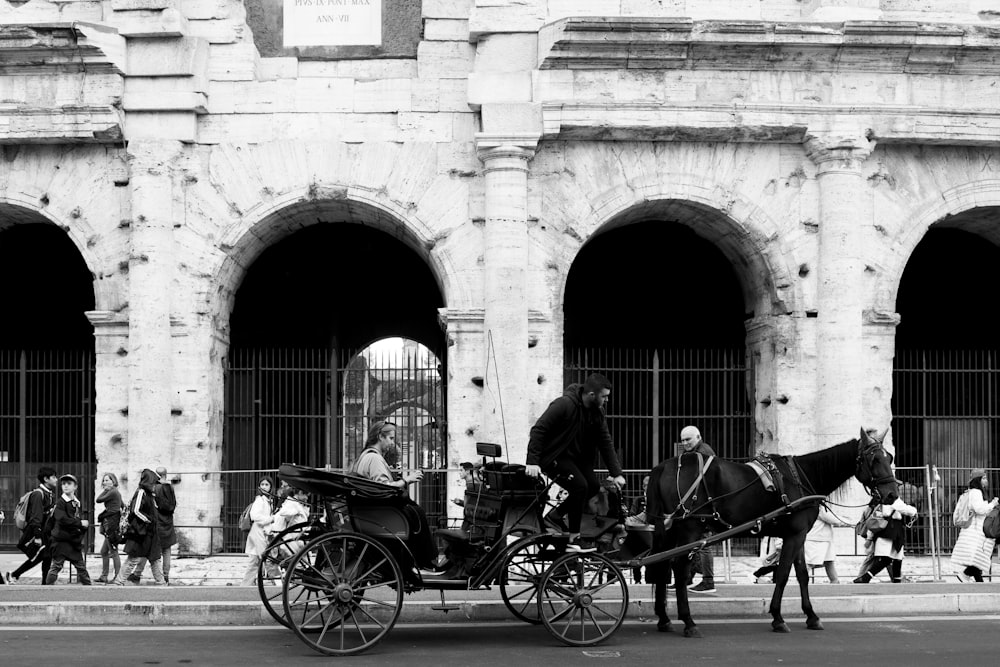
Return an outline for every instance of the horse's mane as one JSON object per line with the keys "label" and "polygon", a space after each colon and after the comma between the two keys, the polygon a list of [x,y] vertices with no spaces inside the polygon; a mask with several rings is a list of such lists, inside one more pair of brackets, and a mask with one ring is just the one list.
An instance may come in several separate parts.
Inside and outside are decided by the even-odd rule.
{"label": "horse's mane", "polygon": [[816,494],[829,495],[853,475],[855,469],[859,442],[856,438],[825,449],[793,457],[808,478],[809,482],[814,486]]}

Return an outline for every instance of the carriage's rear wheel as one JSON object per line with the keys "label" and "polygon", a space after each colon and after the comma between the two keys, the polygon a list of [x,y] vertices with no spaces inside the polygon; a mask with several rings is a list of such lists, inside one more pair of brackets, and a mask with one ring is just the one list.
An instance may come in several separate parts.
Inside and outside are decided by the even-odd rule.
{"label": "carriage's rear wheel", "polygon": [[358,653],[378,643],[391,629],[400,615],[403,598],[402,574],[398,564],[386,547],[370,537],[355,533],[332,533],[316,538],[305,546],[293,559],[285,576],[282,599],[285,617],[301,640],[315,650],[328,655],[349,655]]}
{"label": "carriage's rear wheel", "polygon": [[605,556],[595,553],[566,554],[555,561],[542,577],[538,590],[538,609],[541,620],[549,632],[563,643],[574,646],[590,646],[602,642],[616,632],[625,618],[629,603],[628,588],[621,570]]}
{"label": "carriage's rear wheel", "polygon": [[[257,586],[260,597],[268,613],[278,622],[286,627],[291,628],[292,624],[285,618],[282,600],[283,591],[282,582],[294,556],[306,543],[324,532],[324,527],[316,522],[301,522],[288,527],[271,538],[258,566]],[[307,602],[319,594],[315,591],[295,585],[289,595],[297,602],[296,607],[301,618],[310,614],[309,604],[297,604],[304,600]],[[303,631],[318,631],[319,625],[311,626],[305,623]]]}
{"label": "carriage's rear wheel", "polygon": [[556,547],[556,540],[545,536],[537,536],[514,548],[506,558],[500,571],[499,582],[502,599],[512,614],[520,620],[533,624],[542,623],[538,610],[537,599],[538,585],[544,573],[558,557],[562,555],[563,550]]}

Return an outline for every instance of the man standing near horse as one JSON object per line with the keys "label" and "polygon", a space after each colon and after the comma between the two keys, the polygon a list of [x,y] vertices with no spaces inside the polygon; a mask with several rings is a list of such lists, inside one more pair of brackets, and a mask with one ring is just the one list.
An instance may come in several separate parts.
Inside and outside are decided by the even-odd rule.
{"label": "man standing near horse", "polygon": [[[692,581],[687,582],[689,590],[694,592],[709,593],[716,592],[714,581],[714,557],[710,550],[703,549],[698,552],[698,560],[691,564],[695,566],[692,570],[692,579],[695,568],[703,575],[701,581],[695,586]],[[704,441],[698,428],[692,425],[683,428],[680,434],[680,441],[684,453],[699,453],[706,457],[715,456],[715,452],[708,443]]]}
{"label": "man standing near horse", "polygon": [[587,377],[584,384],[569,384],[562,396],[553,400],[531,429],[526,460],[526,475],[536,478],[543,472],[556,480],[569,493],[563,503],[569,536],[567,552],[593,552],[595,547],[580,543],[581,519],[587,500],[599,492],[600,486],[594,471],[594,464],[598,451],[619,490],[624,486],[625,481],[607,424],[604,408],[611,391],[611,384],[602,374],[594,373]]}

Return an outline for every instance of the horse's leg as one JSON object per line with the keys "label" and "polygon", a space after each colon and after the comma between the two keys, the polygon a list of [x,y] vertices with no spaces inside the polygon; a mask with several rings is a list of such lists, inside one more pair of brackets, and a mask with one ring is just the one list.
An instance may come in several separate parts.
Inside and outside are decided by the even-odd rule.
{"label": "horse's leg", "polygon": [[774,579],[775,585],[769,609],[772,619],[772,628],[775,632],[786,633],[790,631],[781,614],[781,604],[784,590],[787,584],[793,562],[801,553],[804,540],[804,533],[783,538],[782,553],[777,568],[774,573]]}
{"label": "horse's leg", "polygon": [[674,559],[674,575],[676,586],[675,590],[677,603],[677,616],[684,624],[684,637],[702,638],[702,634],[693,620],[690,611],[687,584],[689,574],[690,560],[685,554]]}
{"label": "horse's leg", "polygon": [[647,583],[652,582],[654,586],[654,612],[658,619],[657,626],[657,630],[661,632],[672,632],[672,627],[671,622],[667,614],[666,607],[667,587],[670,581],[670,571],[669,564],[664,563],[647,566],[646,571]]}
{"label": "horse's leg", "polygon": [[802,609],[806,616],[808,629],[817,630],[825,630],[818,616],[814,611],[811,602],[808,589],[809,578],[808,569],[805,562],[804,549],[795,560],[794,565],[799,584]]}

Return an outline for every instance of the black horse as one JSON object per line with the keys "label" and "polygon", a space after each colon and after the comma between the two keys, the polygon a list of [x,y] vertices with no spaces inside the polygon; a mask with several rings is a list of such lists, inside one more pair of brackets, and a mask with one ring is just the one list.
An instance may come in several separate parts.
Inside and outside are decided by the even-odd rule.
{"label": "black horse", "polygon": [[[717,533],[754,520],[798,498],[813,495],[827,496],[854,475],[873,495],[890,505],[898,494],[890,456],[882,447],[882,437],[870,436],[862,429],[860,437],[817,452],[792,457],[768,456],[782,476],[783,492],[765,490],[755,470],[744,463],[715,459],[704,473],[704,479],[695,486],[699,471],[697,455],[690,454],[666,460],[651,471],[647,495],[647,520],[655,526],[651,555],[700,541],[708,534]],[[808,576],[803,549],[806,534],[818,515],[818,505],[806,502],[789,513],[746,530],[783,538],[781,557],[774,575],[775,586],[769,609],[774,632],[789,632],[788,627],[781,615],[781,600],[794,562],[808,628],[819,630],[823,627],[811,604],[808,592]],[[685,624],[684,637],[702,636],[691,616],[688,598],[689,557],[686,553],[647,567],[647,577],[654,584],[655,594],[654,610],[658,617],[658,631],[671,632],[671,623],[666,613],[665,598],[672,568],[676,589],[678,616]],[[693,491],[683,505],[680,498]]]}

